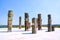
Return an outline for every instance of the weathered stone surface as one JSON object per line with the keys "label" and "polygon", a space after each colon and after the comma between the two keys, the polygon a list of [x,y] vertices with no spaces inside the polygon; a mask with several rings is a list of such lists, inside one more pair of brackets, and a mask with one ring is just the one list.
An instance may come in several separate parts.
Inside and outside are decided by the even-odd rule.
{"label": "weathered stone surface", "polygon": [[41,16],[41,14],[38,14],[38,30],[41,30],[42,21]]}
{"label": "weathered stone surface", "polygon": [[36,28],[38,28],[38,18],[34,18],[36,19]]}
{"label": "weathered stone surface", "polygon": [[35,34],[36,32],[36,19],[34,18],[32,18],[32,34]]}
{"label": "weathered stone surface", "polygon": [[19,18],[19,29],[21,29],[21,15]]}
{"label": "weathered stone surface", "polygon": [[13,12],[14,11],[10,10],[8,12],[8,32],[11,32],[12,30],[12,16]]}
{"label": "weathered stone surface", "polygon": [[52,31],[51,19],[51,15],[49,13],[48,18],[48,32]]}
{"label": "weathered stone surface", "polygon": [[28,13],[25,13],[25,31],[27,31],[29,27],[29,17]]}
{"label": "weathered stone surface", "polygon": [[31,26],[29,21],[29,23],[29,29]]}

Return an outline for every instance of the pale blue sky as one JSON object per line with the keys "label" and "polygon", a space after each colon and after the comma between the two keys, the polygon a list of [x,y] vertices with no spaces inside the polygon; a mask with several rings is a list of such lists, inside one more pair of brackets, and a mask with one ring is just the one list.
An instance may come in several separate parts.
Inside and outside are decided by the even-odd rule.
{"label": "pale blue sky", "polygon": [[22,24],[24,24],[24,14],[25,12],[29,13],[29,18],[31,23],[31,19],[34,17],[37,18],[37,14],[40,13],[42,14],[42,24],[47,24],[48,19],[47,21],[48,17],[46,16],[49,14],[51,14],[52,18],[52,24],[60,24],[60,0],[0,0],[0,25],[6,25],[7,24],[7,20],[8,16],[7,17],[8,13],[8,10],[13,10],[13,26],[14,24],[17,25],[19,24],[19,16],[23,17],[22,18]]}

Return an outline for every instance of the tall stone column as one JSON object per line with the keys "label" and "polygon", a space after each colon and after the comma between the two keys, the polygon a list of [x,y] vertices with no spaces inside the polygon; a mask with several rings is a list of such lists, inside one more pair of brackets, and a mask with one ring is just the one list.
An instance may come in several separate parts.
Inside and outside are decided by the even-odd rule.
{"label": "tall stone column", "polygon": [[11,32],[12,30],[12,18],[13,14],[12,16],[13,12],[14,11],[10,10],[8,12],[8,32]]}
{"label": "tall stone column", "polygon": [[25,31],[28,31],[29,25],[29,17],[28,13],[25,13]]}
{"label": "tall stone column", "polygon": [[38,30],[41,30],[42,21],[41,16],[41,14],[38,14]]}
{"label": "tall stone column", "polygon": [[48,32],[52,31],[51,19],[51,15],[49,13],[48,18]]}
{"label": "tall stone column", "polygon": [[21,15],[19,18],[19,29],[21,29]]}
{"label": "tall stone column", "polygon": [[32,34],[35,34],[36,32],[36,19],[34,18],[32,18]]}

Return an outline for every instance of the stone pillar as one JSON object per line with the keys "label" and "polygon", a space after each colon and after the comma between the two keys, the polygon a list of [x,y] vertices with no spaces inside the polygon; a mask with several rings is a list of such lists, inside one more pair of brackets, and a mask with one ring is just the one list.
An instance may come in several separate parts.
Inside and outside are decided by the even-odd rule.
{"label": "stone pillar", "polygon": [[11,32],[12,30],[12,16],[13,12],[14,11],[10,10],[8,12],[8,32]]}
{"label": "stone pillar", "polygon": [[54,25],[53,27],[52,25],[52,31],[56,30],[55,29]]}
{"label": "stone pillar", "polygon": [[34,18],[32,18],[32,34],[35,34],[36,32],[36,19]]}
{"label": "stone pillar", "polygon": [[28,13],[25,13],[25,31],[28,31],[29,25],[29,17]]}
{"label": "stone pillar", "polygon": [[52,31],[51,19],[51,15],[49,13],[48,18],[48,32]]}
{"label": "stone pillar", "polygon": [[42,19],[41,18],[41,14],[38,14],[38,30],[41,30]]}
{"label": "stone pillar", "polygon": [[21,15],[19,18],[19,29],[21,29]]}

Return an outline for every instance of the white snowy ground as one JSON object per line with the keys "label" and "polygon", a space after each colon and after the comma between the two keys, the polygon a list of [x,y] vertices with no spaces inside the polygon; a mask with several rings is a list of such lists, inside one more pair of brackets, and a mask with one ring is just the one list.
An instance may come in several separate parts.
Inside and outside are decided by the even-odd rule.
{"label": "white snowy ground", "polygon": [[12,32],[7,32],[7,28],[0,28],[0,40],[60,40],[60,28],[55,28],[55,31],[51,32],[47,32],[47,28],[41,28],[43,29],[38,31],[38,29],[36,34],[32,34],[32,32],[30,28],[29,31],[24,31],[24,28],[21,29],[17,28],[12,28]]}

